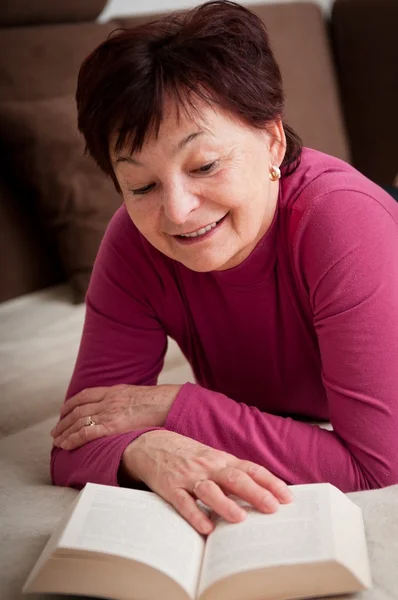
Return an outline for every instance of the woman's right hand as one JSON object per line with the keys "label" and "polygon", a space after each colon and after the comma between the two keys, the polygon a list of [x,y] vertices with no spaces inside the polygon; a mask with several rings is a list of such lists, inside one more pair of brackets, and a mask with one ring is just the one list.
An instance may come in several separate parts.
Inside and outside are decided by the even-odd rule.
{"label": "woman's right hand", "polygon": [[267,513],[276,512],[280,503],[289,503],[293,497],[286,484],[263,467],[249,461],[239,459],[228,453],[214,449],[196,441],[173,432],[162,430],[146,432],[131,443],[124,451],[121,468],[124,476],[144,482],[148,487],[166,500],[201,534],[209,534],[213,529],[213,523],[198,506],[194,498],[199,499],[221,517],[230,522],[239,522],[245,518],[247,512],[227,495],[232,494],[247,502],[262,512]]}

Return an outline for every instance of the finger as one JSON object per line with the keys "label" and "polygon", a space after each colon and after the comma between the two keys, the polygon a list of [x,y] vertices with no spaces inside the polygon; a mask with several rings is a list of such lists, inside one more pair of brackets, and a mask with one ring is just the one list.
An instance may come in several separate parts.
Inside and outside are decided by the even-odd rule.
{"label": "finger", "polygon": [[214,480],[218,483],[225,493],[231,493],[246,501],[262,512],[269,513],[277,512],[279,506],[279,502],[271,492],[258,484],[244,471],[236,467],[226,467],[217,473]]}
{"label": "finger", "polygon": [[230,522],[239,522],[245,519],[247,515],[246,511],[237,505],[232,499],[227,497],[218,485],[213,480],[203,480],[196,483],[194,490],[197,497],[221,517]]}
{"label": "finger", "polygon": [[170,502],[183,517],[201,534],[207,535],[213,531],[214,527],[213,523],[211,521],[198,506],[196,502],[188,492],[181,488],[176,488],[169,494],[164,496],[166,500]]}
{"label": "finger", "polygon": [[89,403],[101,401],[105,395],[109,391],[110,387],[96,387],[94,388],[89,388],[82,391],[81,392],[65,401],[60,411],[60,417],[62,418],[68,414],[78,406]]}
{"label": "finger", "polygon": [[290,503],[293,499],[293,495],[288,486],[284,481],[274,475],[267,469],[257,464],[247,461],[241,461],[240,467],[257,483],[264,488],[269,490],[281,503]]}
{"label": "finger", "polygon": [[66,450],[73,450],[91,441],[108,435],[108,431],[104,424],[97,423],[93,426],[89,426],[85,425],[86,419],[81,419],[68,430],[64,433],[57,445],[54,439],[54,444]]}
{"label": "finger", "polygon": [[55,439],[60,437],[63,433],[74,425],[77,421],[88,417],[93,415],[98,409],[97,403],[92,403],[84,405],[75,407],[71,412],[62,418],[51,432],[52,437]]}

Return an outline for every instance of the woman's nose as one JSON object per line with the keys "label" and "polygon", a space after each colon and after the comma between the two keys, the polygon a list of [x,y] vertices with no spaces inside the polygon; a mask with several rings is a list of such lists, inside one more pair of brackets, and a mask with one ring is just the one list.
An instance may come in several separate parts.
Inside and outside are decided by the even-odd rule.
{"label": "woman's nose", "polygon": [[198,197],[191,188],[192,187],[180,184],[178,185],[175,184],[163,194],[163,208],[165,216],[172,222],[177,225],[183,225],[188,219],[192,211],[198,208],[200,204],[200,201]]}

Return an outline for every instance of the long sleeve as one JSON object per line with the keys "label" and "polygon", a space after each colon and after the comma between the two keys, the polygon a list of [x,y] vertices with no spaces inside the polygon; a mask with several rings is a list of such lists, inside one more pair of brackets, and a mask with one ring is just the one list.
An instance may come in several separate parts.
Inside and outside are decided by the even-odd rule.
{"label": "long sleeve", "polygon": [[[143,278],[142,269],[151,272],[145,260],[135,260],[134,248],[140,244],[140,239],[125,213],[124,206],[115,216],[107,230],[96,261],[86,300],[86,317],[78,357],[66,399],[87,388],[127,383],[138,385],[155,385],[162,367],[167,345],[166,335],[141,285]],[[55,484],[80,488],[88,482],[117,485],[117,473],[124,449],[141,434],[154,428],[147,428],[96,440],[72,451],[68,451],[54,447],[51,456],[51,469],[52,479]],[[126,249],[122,254],[120,248]]]}
{"label": "long sleeve", "polygon": [[303,422],[262,412],[258,409],[196,385],[186,384],[181,390],[166,421],[167,428],[211,446],[263,465],[288,483],[329,482],[346,492],[398,483],[398,230],[396,206],[385,204],[363,193],[347,189],[324,194],[300,217],[294,241],[293,260],[297,282],[311,309],[322,365],[322,381],[326,390],[332,431],[327,431]]}

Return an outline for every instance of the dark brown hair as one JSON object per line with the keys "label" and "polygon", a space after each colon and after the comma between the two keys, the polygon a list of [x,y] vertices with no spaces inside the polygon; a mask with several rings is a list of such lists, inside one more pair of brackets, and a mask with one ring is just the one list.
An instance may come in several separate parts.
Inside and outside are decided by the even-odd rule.
{"label": "dark brown hair", "polygon": [[[129,143],[131,152],[140,151],[149,132],[158,133],[162,119],[165,94],[171,94],[177,101],[178,107],[195,109],[195,101],[198,97],[223,108],[250,126],[260,128],[283,116],[284,96],[280,71],[272,53],[267,32],[261,19],[252,12],[237,3],[226,0],[219,0],[206,3],[188,12],[173,14],[167,17],[128,29],[117,30],[87,57],[80,69],[76,96],[78,112],[78,126],[86,141],[86,149],[94,158],[102,170],[112,177],[118,190],[118,184],[114,175],[109,151],[110,141],[114,138],[116,152]],[[287,142],[286,154],[282,165],[284,175],[292,173],[299,163],[301,152],[301,141],[292,129],[284,123]]]}

